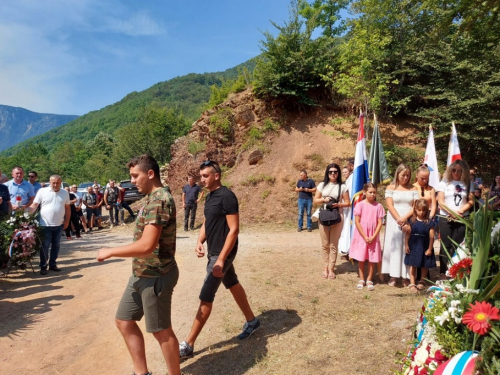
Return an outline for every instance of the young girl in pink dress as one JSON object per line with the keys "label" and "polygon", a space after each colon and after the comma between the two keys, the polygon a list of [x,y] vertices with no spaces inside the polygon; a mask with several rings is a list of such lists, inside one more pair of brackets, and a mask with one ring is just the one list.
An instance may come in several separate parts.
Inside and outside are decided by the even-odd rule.
{"label": "young girl in pink dress", "polygon": [[374,290],[373,279],[375,266],[381,261],[381,248],[379,236],[385,211],[382,205],[376,201],[376,186],[372,183],[368,183],[364,185],[363,192],[366,198],[355,206],[354,213],[356,230],[354,231],[349,256],[358,261],[359,273],[360,280],[357,284],[357,289],[362,290],[365,285],[365,262],[369,261],[368,270],[368,275],[366,279],[366,286],[369,291]]}

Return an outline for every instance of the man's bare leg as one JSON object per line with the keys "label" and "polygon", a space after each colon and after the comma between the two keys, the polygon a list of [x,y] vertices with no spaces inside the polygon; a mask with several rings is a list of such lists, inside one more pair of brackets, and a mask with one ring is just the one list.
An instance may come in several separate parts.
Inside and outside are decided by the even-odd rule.
{"label": "man's bare leg", "polygon": [[147,364],[146,359],[144,338],[142,333],[135,321],[130,321],[115,319],[116,325],[123,337],[133,361],[134,371],[137,374],[147,374],[148,372]]}
{"label": "man's bare leg", "polygon": [[154,337],[156,338],[160,345],[167,367],[169,375],[179,375],[181,374],[180,370],[179,343],[173,331],[172,326],[166,329],[158,332],[153,333]]}
{"label": "man's bare leg", "polygon": [[231,292],[235,301],[244,315],[247,322],[253,321],[256,318],[250,306],[245,292],[242,286],[238,283],[229,289]]}
{"label": "man's bare leg", "polygon": [[213,303],[203,302],[205,301],[200,301],[199,309],[198,310],[190,332],[186,341],[193,348],[194,343],[201,332],[203,328],[211,313],[212,309]]}

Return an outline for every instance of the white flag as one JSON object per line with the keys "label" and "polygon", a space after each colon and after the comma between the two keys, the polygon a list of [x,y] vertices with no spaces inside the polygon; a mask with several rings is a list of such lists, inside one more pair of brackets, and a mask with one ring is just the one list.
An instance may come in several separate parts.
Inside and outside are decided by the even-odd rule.
{"label": "white flag", "polygon": [[425,154],[424,162],[427,166],[430,171],[429,181],[429,185],[436,189],[437,189],[440,177],[438,170],[437,158],[436,154],[434,138],[433,129],[431,125],[429,128],[429,134]]}
{"label": "white flag", "polygon": [[448,151],[447,166],[448,166],[453,162],[456,160],[462,160],[461,155],[459,147],[458,139],[456,130],[454,122],[452,122],[452,131],[449,144]]}

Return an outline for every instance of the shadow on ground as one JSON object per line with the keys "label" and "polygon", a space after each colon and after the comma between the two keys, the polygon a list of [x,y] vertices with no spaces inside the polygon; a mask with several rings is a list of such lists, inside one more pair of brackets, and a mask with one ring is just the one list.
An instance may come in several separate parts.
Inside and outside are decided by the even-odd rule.
{"label": "shadow on ground", "polygon": [[[297,327],[302,321],[296,310],[289,310],[277,309],[267,311],[258,316],[261,322],[261,329],[254,333],[249,339],[242,341],[235,338],[220,342],[211,347],[196,351],[194,359],[187,361],[188,365],[183,367],[181,364],[183,374],[201,375],[210,374],[227,374],[236,375],[243,374],[260,362],[264,361],[268,351],[267,349],[268,339],[273,336],[283,334]],[[213,350],[215,353],[206,353]]]}

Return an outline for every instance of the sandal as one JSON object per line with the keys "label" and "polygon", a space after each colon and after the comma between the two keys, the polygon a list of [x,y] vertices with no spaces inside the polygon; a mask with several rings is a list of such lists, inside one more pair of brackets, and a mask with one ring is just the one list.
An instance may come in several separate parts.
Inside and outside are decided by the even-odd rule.
{"label": "sandal", "polygon": [[373,291],[375,289],[374,286],[373,282],[372,281],[367,281],[366,283],[368,292],[369,291]]}
{"label": "sandal", "polygon": [[323,270],[321,277],[326,279],[327,277],[328,279],[328,272],[327,270]]}
{"label": "sandal", "polygon": [[328,279],[332,280],[337,278],[336,277],[336,276],[334,272],[332,271],[334,270],[330,271],[328,275]]}
{"label": "sandal", "polygon": [[409,284],[408,287],[410,291],[414,294],[418,294],[419,292],[419,290],[415,284]]}
{"label": "sandal", "polygon": [[394,287],[396,286],[396,279],[394,278],[390,278],[390,281],[388,283],[389,286]]}
{"label": "sandal", "polygon": [[410,283],[411,282],[407,279],[403,279],[403,287],[409,287]]}
{"label": "sandal", "polygon": [[416,288],[420,291],[422,291],[426,289],[426,285],[425,281],[422,280],[418,282]]}
{"label": "sandal", "polygon": [[359,280],[356,287],[358,290],[362,290],[365,284],[365,281],[361,280]]}

